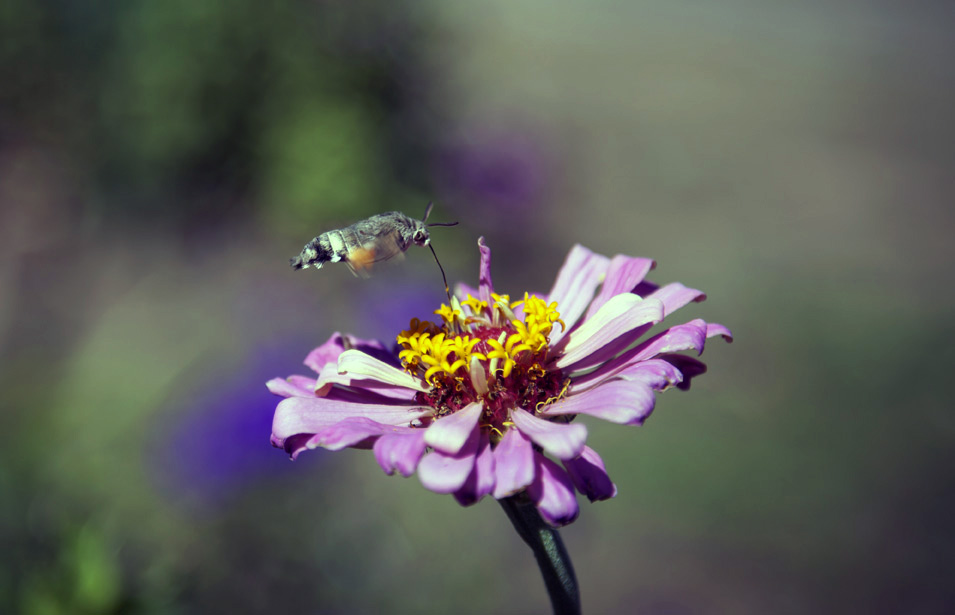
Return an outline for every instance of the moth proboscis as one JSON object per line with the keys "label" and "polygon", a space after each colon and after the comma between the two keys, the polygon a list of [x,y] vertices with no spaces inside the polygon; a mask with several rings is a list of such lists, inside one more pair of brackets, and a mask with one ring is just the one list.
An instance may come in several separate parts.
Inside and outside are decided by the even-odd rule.
{"label": "moth proboscis", "polygon": [[320,268],[327,262],[344,262],[355,275],[367,278],[374,264],[402,255],[412,245],[429,246],[442,274],[450,302],[450,293],[445,274],[430,242],[429,226],[455,226],[459,222],[441,223],[426,223],[434,204],[429,202],[423,218],[418,220],[396,211],[379,214],[355,223],[347,227],[324,232],[307,243],[299,255],[289,260],[293,269],[302,269],[310,267]]}

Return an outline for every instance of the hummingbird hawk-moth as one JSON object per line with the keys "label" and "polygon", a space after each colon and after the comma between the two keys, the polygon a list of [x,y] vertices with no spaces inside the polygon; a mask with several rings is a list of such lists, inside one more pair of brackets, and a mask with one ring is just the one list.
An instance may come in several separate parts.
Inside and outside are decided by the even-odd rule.
{"label": "hummingbird hawk-moth", "polygon": [[299,255],[290,259],[291,266],[296,270],[311,267],[318,269],[328,262],[344,262],[355,275],[367,277],[374,264],[403,254],[411,245],[428,246],[434,255],[444,278],[444,272],[430,243],[429,226],[454,226],[459,222],[443,223],[426,223],[434,203],[428,203],[423,219],[417,220],[397,211],[379,214],[355,223],[347,227],[324,232],[307,243]]}

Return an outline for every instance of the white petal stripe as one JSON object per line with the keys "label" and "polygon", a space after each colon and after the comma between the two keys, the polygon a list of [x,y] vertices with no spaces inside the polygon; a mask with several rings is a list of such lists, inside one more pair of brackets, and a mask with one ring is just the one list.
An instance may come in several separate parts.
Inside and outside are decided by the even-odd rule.
{"label": "white petal stripe", "polygon": [[394,385],[401,386],[423,392],[429,391],[422,382],[406,372],[381,361],[359,350],[351,349],[342,353],[338,360],[338,371],[342,374],[349,374],[353,376],[364,376]]}
{"label": "white petal stripe", "polygon": [[663,304],[657,299],[645,299],[633,294],[628,293],[614,296],[577,329],[570,333],[566,344],[556,362],[558,367],[564,368],[584,358],[629,331],[646,324],[658,322],[663,319]]}

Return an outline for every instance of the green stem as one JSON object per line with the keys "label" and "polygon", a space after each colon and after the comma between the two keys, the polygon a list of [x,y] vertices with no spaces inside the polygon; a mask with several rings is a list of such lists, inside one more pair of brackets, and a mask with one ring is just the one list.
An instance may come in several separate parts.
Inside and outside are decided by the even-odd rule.
{"label": "green stem", "polygon": [[518,533],[527,545],[532,549],[543,577],[555,615],[581,615],[581,606],[579,592],[571,560],[557,530],[544,522],[534,505],[521,493],[498,501]]}

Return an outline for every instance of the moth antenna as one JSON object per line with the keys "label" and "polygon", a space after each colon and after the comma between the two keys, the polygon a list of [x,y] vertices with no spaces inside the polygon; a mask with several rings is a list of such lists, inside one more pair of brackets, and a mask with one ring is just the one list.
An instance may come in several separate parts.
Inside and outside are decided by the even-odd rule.
{"label": "moth antenna", "polygon": [[437,257],[432,244],[428,243],[429,247],[442,274],[442,276],[445,286],[446,293],[449,301],[449,307],[451,303],[450,289],[447,281],[445,273]]}
{"label": "moth antenna", "polygon": [[455,226],[459,224],[459,222],[450,222],[448,223],[430,223],[425,225],[428,227],[440,226],[444,227]]}
{"label": "moth antenna", "polygon": [[422,222],[426,222],[433,208],[433,201],[429,201],[428,205],[427,205],[426,209]]}

